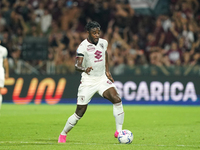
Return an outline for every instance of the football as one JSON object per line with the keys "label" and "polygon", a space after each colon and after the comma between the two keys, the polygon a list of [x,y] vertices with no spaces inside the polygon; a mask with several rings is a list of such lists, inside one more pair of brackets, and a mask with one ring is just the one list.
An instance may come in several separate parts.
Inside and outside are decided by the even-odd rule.
{"label": "football", "polygon": [[119,143],[125,144],[129,144],[132,143],[133,139],[133,135],[131,131],[127,130],[124,130],[120,131],[118,135],[118,139]]}

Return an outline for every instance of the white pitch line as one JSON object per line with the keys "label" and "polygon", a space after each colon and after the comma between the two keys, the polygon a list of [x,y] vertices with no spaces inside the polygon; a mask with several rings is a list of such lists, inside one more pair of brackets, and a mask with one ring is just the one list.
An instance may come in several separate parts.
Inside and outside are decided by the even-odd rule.
{"label": "white pitch line", "polygon": [[37,144],[54,144],[56,143],[52,143],[38,142],[31,142],[17,141],[0,141],[0,144],[4,144],[9,143],[13,144],[20,143],[27,143],[30,144],[28,143]]}
{"label": "white pitch line", "polygon": [[[193,145],[158,145],[142,144],[137,144],[131,143],[131,145],[138,146],[148,146],[163,147],[193,147],[200,148],[200,145],[195,146]],[[31,144],[29,143],[36,144],[56,144],[58,143],[53,143],[37,142],[33,142],[17,141],[0,141],[0,144],[9,144],[7,143],[14,144],[18,143]],[[72,142],[68,143],[68,144],[72,144],[87,145],[101,145],[101,143],[70,143]],[[123,144],[117,143],[119,144],[112,144],[115,145],[125,145]],[[127,145],[129,145],[128,143]],[[67,142],[66,143],[67,145]]]}
{"label": "white pitch line", "polygon": [[157,145],[143,144],[133,144],[132,142],[133,145],[138,146],[151,146],[164,147],[195,147],[200,148],[200,145],[195,146],[193,145]]}

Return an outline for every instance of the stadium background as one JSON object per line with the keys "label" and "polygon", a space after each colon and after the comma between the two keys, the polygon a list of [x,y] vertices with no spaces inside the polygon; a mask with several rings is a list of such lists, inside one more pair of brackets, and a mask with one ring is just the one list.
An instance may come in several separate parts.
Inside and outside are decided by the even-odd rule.
{"label": "stadium background", "polygon": [[[4,102],[13,102],[17,104],[24,104],[33,103],[37,104],[44,103],[52,104],[63,103],[76,103],[76,96],[81,74],[74,71],[74,65],[76,50],[81,41],[87,37],[84,28],[87,21],[92,20],[98,21],[102,27],[101,37],[107,39],[109,43],[108,51],[109,55],[110,69],[112,73],[120,92],[123,102],[129,104],[168,104],[199,105],[200,91],[199,81],[200,69],[199,63],[200,53],[200,12],[198,0],[170,0],[166,1],[160,0],[113,0],[109,1],[99,0],[46,0],[42,1],[36,0],[2,0],[0,3],[0,34],[1,44],[8,49],[8,57],[10,69],[10,79],[6,80],[2,93],[4,98]],[[91,103],[109,103],[105,100],[96,95]]]}

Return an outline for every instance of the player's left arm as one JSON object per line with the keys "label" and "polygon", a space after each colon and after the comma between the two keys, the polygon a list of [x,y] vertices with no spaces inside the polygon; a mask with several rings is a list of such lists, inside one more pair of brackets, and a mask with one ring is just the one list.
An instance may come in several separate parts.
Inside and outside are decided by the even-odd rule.
{"label": "player's left arm", "polygon": [[8,59],[6,58],[4,58],[3,63],[5,71],[5,79],[9,78],[9,68]]}
{"label": "player's left arm", "polygon": [[114,80],[109,70],[109,65],[108,58],[108,54],[106,50],[105,52],[106,64],[105,68],[106,66],[106,75],[110,81],[114,82]]}

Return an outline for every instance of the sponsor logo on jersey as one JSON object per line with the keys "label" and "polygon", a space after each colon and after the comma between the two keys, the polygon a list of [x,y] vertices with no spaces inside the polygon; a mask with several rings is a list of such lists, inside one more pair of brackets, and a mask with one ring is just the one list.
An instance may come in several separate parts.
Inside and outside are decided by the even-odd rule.
{"label": "sponsor logo on jersey", "polygon": [[109,79],[107,82],[108,84],[112,84],[112,83]]}
{"label": "sponsor logo on jersey", "polygon": [[90,52],[95,50],[95,47],[92,45],[88,45],[87,47],[87,51],[89,51]]}
{"label": "sponsor logo on jersey", "polygon": [[103,59],[99,59],[103,56],[101,54],[102,52],[98,50],[93,54],[95,54],[95,58],[99,60],[95,60],[94,62],[98,62],[103,61]]}
{"label": "sponsor logo on jersey", "polygon": [[100,59],[93,62],[99,62],[104,60],[102,59]]}
{"label": "sponsor logo on jersey", "polygon": [[101,54],[102,52],[98,50],[93,54],[95,54],[95,58],[99,59],[103,56]]}
{"label": "sponsor logo on jersey", "polygon": [[104,49],[104,47],[103,43],[100,43],[101,48]]}

